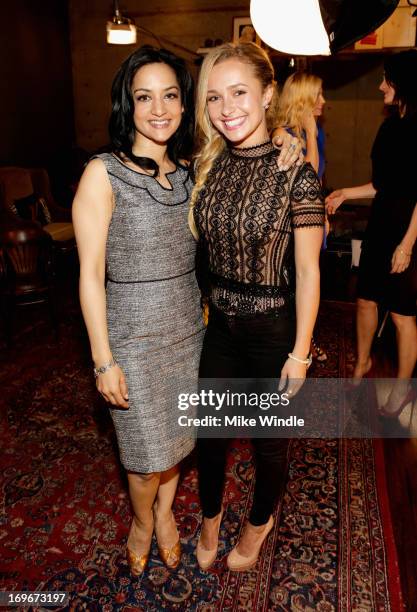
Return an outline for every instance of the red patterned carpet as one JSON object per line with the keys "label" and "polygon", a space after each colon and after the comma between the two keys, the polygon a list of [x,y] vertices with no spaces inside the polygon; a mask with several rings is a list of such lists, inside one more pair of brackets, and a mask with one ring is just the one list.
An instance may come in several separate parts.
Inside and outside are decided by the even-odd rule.
{"label": "red patterned carpet", "polygon": [[[56,590],[70,592],[70,610],[107,611],[249,611],[343,612],[358,611],[399,612],[403,609],[397,561],[391,526],[381,443],[370,440],[293,440],[289,445],[284,495],[276,512],[274,529],[254,570],[243,574],[229,573],[224,559],[238,537],[243,518],[247,516],[253,484],[253,468],[248,442],[236,442],[231,449],[218,561],[209,573],[199,571],[194,554],[200,521],[196,474],[192,456],[184,466],[183,476],[174,507],[183,543],[182,565],[172,573],[162,565],[154,545],[148,570],[142,579],[131,578],[124,556],[124,547],[131,518],[125,479],[118,462],[115,441],[107,411],[95,393],[84,334],[76,307],[66,309],[60,345],[37,338],[35,347],[28,348],[39,329],[31,329],[20,337],[11,355],[2,358],[0,379],[3,404],[0,423],[1,457],[0,550],[0,588],[10,590]],[[318,334],[330,356],[328,364],[315,367],[314,376],[346,376],[352,361],[352,310],[348,305],[323,305]]]}

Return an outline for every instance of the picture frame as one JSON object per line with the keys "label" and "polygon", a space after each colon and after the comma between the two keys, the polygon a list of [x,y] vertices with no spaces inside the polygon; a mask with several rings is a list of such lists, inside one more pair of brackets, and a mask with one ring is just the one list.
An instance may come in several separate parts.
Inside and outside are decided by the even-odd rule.
{"label": "picture frame", "polygon": [[233,36],[232,41],[236,44],[240,42],[253,42],[262,47],[262,42],[260,38],[253,27],[250,17],[233,17]]}

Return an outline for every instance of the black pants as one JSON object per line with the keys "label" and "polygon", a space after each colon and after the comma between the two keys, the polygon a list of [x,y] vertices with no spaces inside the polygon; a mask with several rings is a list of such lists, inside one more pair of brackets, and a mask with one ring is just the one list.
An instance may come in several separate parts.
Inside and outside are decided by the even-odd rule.
{"label": "black pants", "polygon": [[[227,317],[211,305],[209,323],[205,335],[200,364],[200,379],[243,378],[275,378],[279,380],[281,369],[294,345],[295,335],[295,311],[293,307],[284,307],[273,315],[258,315],[248,318]],[[249,520],[254,525],[263,525],[268,521],[281,490],[288,440],[270,438],[266,439],[254,438],[252,442],[256,461],[256,479],[253,502]],[[211,518],[217,515],[221,509],[225,472],[228,439],[217,439],[199,438],[197,443],[199,475],[200,498],[204,517]]]}

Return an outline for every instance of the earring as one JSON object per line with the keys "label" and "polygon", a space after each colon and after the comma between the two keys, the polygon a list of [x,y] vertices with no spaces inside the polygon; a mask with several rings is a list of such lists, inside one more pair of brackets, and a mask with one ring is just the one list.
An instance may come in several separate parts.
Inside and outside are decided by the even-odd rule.
{"label": "earring", "polygon": [[264,107],[265,111],[266,110],[269,108],[270,104],[266,104]]}

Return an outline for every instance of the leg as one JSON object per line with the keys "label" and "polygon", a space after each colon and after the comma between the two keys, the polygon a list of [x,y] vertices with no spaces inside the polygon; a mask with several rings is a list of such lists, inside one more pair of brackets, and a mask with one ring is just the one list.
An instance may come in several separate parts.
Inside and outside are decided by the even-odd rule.
{"label": "leg", "polygon": [[237,565],[242,564],[245,558],[249,559],[259,550],[262,543],[273,524],[272,517],[276,501],[281,492],[286,461],[288,443],[286,439],[259,439],[252,439],[256,458],[256,479],[252,509],[249,518],[231,561],[232,565],[234,556]]}
{"label": "leg", "polygon": [[180,474],[179,465],[177,465],[172,468],[160,474],[160,482],[154,506],[155,530],[157,534],[158,541],[162,547],[170,549],[178,542],[179,536],[174,516],[172,510],[172,506],[177,488],[179,478]]}
{"label": "leg", "polygon": [[218,532],[219,524],[219,516],[222,506],[222,499],[225,476],[226,456],[228,444],[228,439],[210,439],[200,438],[197,443],[200,500],[203,514],[203,521],[201,531],[200,541],[204,549],[209,550],[217,547]]}
{"label": "leg", "polygon": [[249,518],[251,524],[257,526],[264,525],[272,514],[283,485],[283,477],[285,472],[288,446],[288,439],[266,438],[267,439],[257,438],[252,440],[255,452],[256,464],[256,478],[252,508]]}
{"label": "leg", "polygon": [[[203,515],[203,520],[199,544],[204,550],[217,550],[217,544],[225,474],[226,456],[228,444],[228,439],[198,438],[197,448],[200,497]],[[209,322],[204,340],[200,364],[200,380],[204,388],[204,379],[217,379],[221,385],[221,379],[231,379],[239,376],[241,355],[232,331],[226,319],[215,309],[211,308]]]}
{"label": "leg", "polygon": [[127,543],[128,547],[134,554],[139,556],[146,554],[149,550],[153,533],[154,523],[152,509],[158,490],[160,479],[160,473],[143,474],[139,473],[128,472],[128,478],[130,497],[133,509],[134,515]]}
{"label": "leg", "polygon": [[[243,570],[248,569],[256,563],[262,544],[273,526],[273,512],[276,501],[280,494],[283,481],[288,443],[287,439],[280,439],[272,438],[268,439],[254,438],[252,442],[254,447],[256,463],[256,478],[253,503],[250,515],[238,544],[228,556],[228,567],[233,570]],[[285,318],[283,311],[281,316],[276,319],[260,318],[251,322],[250,327],[251,340],[250,345],[250,372],[254,377],[277,379],[289,352],[292,348],[295,335],[295,322],[290,310]],[[264,390],[263,383],[257,385],[257,392]]]}
{"label": "leg", "polygon": [[403,315],[395,313],[390,313],[396,329],[396,333],[398,356],[398,371],[397,378],[410,380],[417,360],[417,334],[416,317]]}
{"label": "leg", "polygon": [[357,315],[356,319],[357,339],[357,359],[353,376],[354,379],[361,379],[369,370],[372,364],[370,355],[372,343],[377,328],[378,320],[378,316],[377,303],[373,301],[361,298],[357,299]]}
{"label": "leg", "polygon": [[167,518],[172,511],[172,506],[175,496],[180,474],[179,465],[177,465],[166,471],[161,473],[160,482],[154,507],[157,515],[162,518]]}
{"label": "leg", "polygon": [[403,315],[396,313],[390,313],[396,329],[396,334],[398,357],[398,367],[397,380],[389,396],[388,401],[382,410],[386,413],[393,414],[396,412],[407,395],[411,378],[417,361],[417,333],[416,318],[413,316]]}

